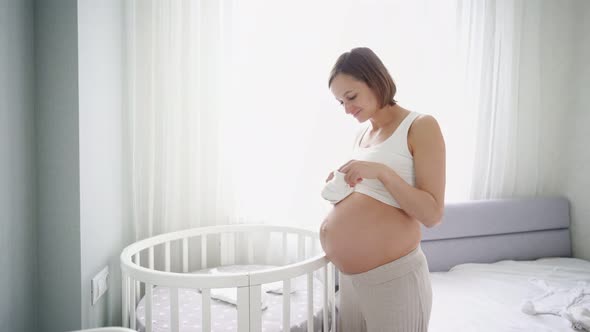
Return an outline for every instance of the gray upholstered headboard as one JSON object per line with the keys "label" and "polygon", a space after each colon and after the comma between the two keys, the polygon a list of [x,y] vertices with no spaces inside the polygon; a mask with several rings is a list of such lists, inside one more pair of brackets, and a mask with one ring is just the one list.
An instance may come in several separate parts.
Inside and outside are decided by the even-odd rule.
{"label": "gray upholstered headboard", "polygon": [[537,197],[535,198],[473,201],[458,203],[450,203],[446,205],[442,223],[430,229],[423,228],[422,248],[428,260],[431,272],[446,271],[455,265],[462,263],[490,263],[505,259],[528,260],[544,257],[571,257],[569,202],[564,197]]}

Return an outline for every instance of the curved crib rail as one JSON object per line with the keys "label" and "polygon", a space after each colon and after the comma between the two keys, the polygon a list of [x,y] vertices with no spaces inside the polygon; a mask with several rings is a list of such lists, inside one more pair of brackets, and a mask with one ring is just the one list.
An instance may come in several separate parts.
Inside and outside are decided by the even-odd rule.
{"label": "curved crib rail", "polygon": [[[335,321],[334,266],[328,261],[323,252],[317,253],[318,233],[309,230],[286,226],[256,225],[241,224],[204,227],[162,234],[133,243],[124,249],[120,257],[122,273],[122,302],[123,326],[136,329],[136,306],[141,298],[141,284],[144,284],[146,312],[145,322],[146,332],[152,332],[152,292],[154,286],[170,287],[171,315],[171,331],[179,332],[179,288],[200,288],[202,293],[202,331],[211,331],[211,288],[237,288],[238,331],[261,331],[261,284],[283,281],[283,326],[290,329],[290,297],[291,279],[306,274],[308,291],[307,308],[308,315],[307,322],[308,331],[314,331],[313,306],[313,274],[320,271],[324,282],[323,307],[331,310],[323,310],[323,331],[335,331]],[[201,268],[207,268],[207,248],[210,235],[220,235],[220,249],[222,254],[233,249],[235,254],[236,237],[237,233],[264,233],[269,235],[275,233],[282,234],[282,243],[283,257],[285,265],[258,271],[221,275],[189,274],[189,240],[200,237]],[[182,272],[171,272],[171,242],[182,241]],[[288,235],[296,235],[298,240],[296,246],[298,262],[287,264],[288,243]],[[154,269],[154,247],[164,245],[165,272]],[[246,236],[247,241],[248,264],[254,261],[253,252],[254,244],[250,236]],[[140,259],[141,253],[146,250],[148,258],[147,267],[142,265]],[[307,254],[306,244],[308,239],[311,245]],[[330,312],[331,324],[328,326]],[[232,263],[235,257],[229,257]]]}

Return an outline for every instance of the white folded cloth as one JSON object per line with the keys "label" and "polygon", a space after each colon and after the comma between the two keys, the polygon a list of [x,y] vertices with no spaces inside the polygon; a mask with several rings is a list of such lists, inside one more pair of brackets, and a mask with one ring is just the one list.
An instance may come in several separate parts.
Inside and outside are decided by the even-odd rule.
{"label": "white folded cloth", "polygon": [[332,179],[326,183],[321,193],[322,197],[331,203],[335,204],[339,202],[345,198],[353,192],[354,192],[354,187],[349,186],[348,183],[345,182],[344,177],[346,174],[336,170],[333,173],[334,175]]}

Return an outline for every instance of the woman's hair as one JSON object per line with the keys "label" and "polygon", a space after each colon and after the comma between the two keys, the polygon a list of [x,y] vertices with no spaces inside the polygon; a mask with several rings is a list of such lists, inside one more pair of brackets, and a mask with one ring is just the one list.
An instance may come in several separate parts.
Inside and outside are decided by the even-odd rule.
{"label": "woman's hair", "polygon": [[394,98],[396,91],[396,86],[392,78],[387,69],[379,58],[371,49],[364,47],[358,47],[351,50],[340,55],[331,71],[329,79],[329,88],[335,76],[341,73],[351,75],[357,80],[365,82],[377,96],[381,107],[388,105],[396,105]]}

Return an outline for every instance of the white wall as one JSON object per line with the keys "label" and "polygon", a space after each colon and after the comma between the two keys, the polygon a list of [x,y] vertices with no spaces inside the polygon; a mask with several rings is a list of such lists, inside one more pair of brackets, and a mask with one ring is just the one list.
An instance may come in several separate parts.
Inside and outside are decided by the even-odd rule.
{"label": "white wall", "polygon": [[590,1],[579,0],[575,2],[575,32],[573,36],[573,43],[575,51],[574,64],[574,70],[570,79],[565,86],[573,92],[573,96],[570,110],[564,113],[566,118],[565,129],[567,133],[563,148],[569,152],[565,162],[563,178],[563,191],[570,200],[571,204],[573,251],[575,257],[590,260],[590,127]]}
{"label": "white wall", "polygon": [[[540,22],[540,30],[535,37],[539,40],[539,68],[540,108],[545,117],[539,120],[539,150],[551,152],[540,156],[541,177],[539,178],[541,195],[565,195],[564,188],[564,174],[569,152],[564,147],[568,135],[570,120],[567,115],[572,107],[572,101],[577,93],[571,87],[571,78],[575,71],[575,48],[574,41],[576,6],[576,1],[559,1],[545,0],[541,2]],[[527,36],[523,36],[524,39],[532,39]]]}
{"label": "white wall", "polygon": [[539,122],[540,138],[538,144],[545,151],[551,151],[540,158],[540,163],[543,170],[540,174],[548,174],[540,180],[540,195],[558,195],[567,197],[570,202],[572,246],[574,257],[590,259],[590,205],[587,201],[590,197],[590,174],[587,170],[590,163],[590,154],[588,134],[590,126],[589,99],[590,89],[590,37],[587,32],[590,31],[590,2],[583,0],[561,1],[543,0],[541,8],[539,40],[540,46],[540,78],[541,100],[540,107],[545,108],[546,117]]}
{"label": "white wall", "polygon": [[[122,170],[123,144],[122,130],[123,122],[123,74],[122,70],[124,33],[123,28],[123,2],[119,0],[78,1],[79,115],[80,143],[80,239],[81,243],[82,327],[87,328],[121,324],[121,280],[119,258],[121,251],[130,241],[125,230],[130,224],[124,208],[125,200]],[[109,290],[93,307],[91,304],[90,281],[104,266],[109,266],[110,274]]]}
{"label": "white wall", "polygon": [[33,0],[0,0],[0,271],[0,331],[22,332],[29,331],[37,331],[37,307],[35,297],[37,293],[37,279],[36,196],[34,112],[34,49]]}

